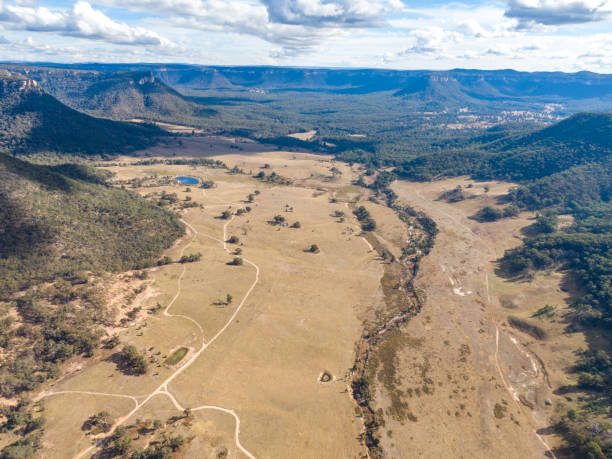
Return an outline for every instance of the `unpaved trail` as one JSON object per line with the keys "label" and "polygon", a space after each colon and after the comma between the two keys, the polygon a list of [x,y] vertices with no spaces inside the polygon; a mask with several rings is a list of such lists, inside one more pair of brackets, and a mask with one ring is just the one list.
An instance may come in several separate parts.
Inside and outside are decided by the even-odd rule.
{"label": "unpaved trail", "polygon": [[[441,444],[437,454],[453,454],[470,449],[473,455],[490,454],[493,447],[501,451],[518,439],[522,444],[512,451],[516,458],[542,449],[548,457],[556,457],[546,441],[538,432],[539,424],[532,413],[519,403],[513,381],[512,369],[519,365],[520,359],[514,357],[514,349],[506,350],[504,339],[510,340],[508,331],[496,322],[495,305],[489,291],[488,273],[493,269],[492,261],[498,258],[500,249],[498,237],[509,232],[500,228],[472,223],[468,218],[482,202],[468,201],[453,206],[434,199],[440,193],[435,184],[423,185],[399,181],[392,186],[402,199],[423,210],[436,221],[440,230],[434,249],[424,262],[420,279],[421,285],[425,285],[428,298],[425,315],[410,325],[408,332],[425,339],[428,347],[432,349],[430,357],[440,359],[442,369],[435,375],[441,379],[447,375],[471,376],[473,381],[478,381],[474,375],[479,375],[479,386],[471,382],[465,385],[466,394],[475,387],[474,395],[466,396],[462,402],[472,414],[476,413],[475,421],[469,418],[464,422],[448,422],[449,440]],[[480,408],[495,403],[495,387],[488,378],[494,375],[499,380],[498,389],[509,395],[524,427],[505,426],[501,431],[497,425],[485,431],[481,428],[489,421],[490,412]],[[465,363],[446,358],[448,343],[461,342],[468,344],[471,354]],[[439,407],[447,408],[452,413],[454,403],[442,398],[442,392],[448,392],[454,398],[453,391],[440,388],[441,395],[419,405],[419,409],[430,411]],[[430,452],[424,442],[412,441],[401,445],[414,444]],[[435,416],[424,417],[423,422],[436,423]],[[514,343],[518,354],[524,359],[525,353]],[[483,449],[483,442],[490,442],[490,447]],[[531,367],[534,359],[528,358]],[[490,323],[490,328],[483,325]]]}
{"label": "unpaved trail", "polygon": [[207,410],[214,410],[223,412],[232,415],[234,418],[236,423],[235,432],[235,442],[237,446],[245,455],[251,459],[255,459],[255,457],[247,450],[242,446],[239,440],[240,426],[240,419],[233,410],[226,409],[221,407],[208,405],[204,405],[192,409],[192,411]]}
{"label": "unpaved trail", "polygon": [[[173,304],[174,304],[181,294],[181,282],[184,275],[186,271],[186,267],[184,264],[180,275],[178,279],[178,286],[177,291],[175,295],[163,311],[163,315],[169,317],[179,317],[187,320],[195,324],[203,337],[204,333],[201,325],[197,321],[190,317],[185,315],[175,314],[169,314],[168,311]],[[184,224],[190,228],[194,235],[190,242],[183,247],[181,251],[179,256],[182,257],[185,251],[192,243],[198,234],[197,230],[191,225],[183,219],[180,219]]]}
{"label": "unpaved trail", "polygon": [[138,406],[138,398],[146,397],[146,395],[138,396],[134,396],[122,394],[99,392],[90,391],[70,390],[64,390],[66,391],[44,392],[38,395],[33,401],[38,401],[44,398],[57,395],[70,394],[78,394],[87,395],[102,396],[124,398],[131,399]]}
{"label": "unpaved trail", "polygon": [[[190,367],[207,348],[223,334],[232,323],[244,305],[259,281],[260,269],[258,265],[243,257],[244,261],[255,269],[255,279],[237,307],[226,323],[209,341],[205,341],[203,330],[199,323],[189,316],[169,313],[168,311],[180,296],[182,279],[186,271],[185,265],[177,281],[177,293],[164,309],[164,315],[170,317],[180,317],[192,322],[197,326],[202,335],[202,344],[199,350],[188,360],[140,402],[135,396],[82,391],[73,391],[53,392],[41,394],[40,398],[63,393],[80,393],[93,395],[125,397],[133,400],[136,405],[131,411],[117,420],[108,433],[98,439],[106,438],[114,433],[116,429],[136,413],[149,401],[157,395],[165,395],[169,398],[177,410],[185,410],[168,389],[168,384]],[[236,421],[235,440],[237,448],[251,459],[256,459],[253,455],[241,445],[239,440],[240,420],[234,411],[221,407],[210,405],[202,405],[195,410],[211,409],[224,412],[232,415]],[[226,244],[227,226],[233,221],[234,216],[223,225],[223,240],[221,241],[213,237],[210,238],[222,243],[225,251],[231,253]],[[181,257],[187,248],[200,233],[187,221],[183,220],[193,233],[193,239],[183,247],[180,253]],[[94,444],[77,454],[75,458],[80,458],[97,449],[98,445]]]}
{"label": "unpaved trail", "polygon": [[502,370],[499,359],[499,343],[500,329],[493,315],[490,295],[489,290],[489,283],[488,274],[485,272],[485,282],[487,297],[490,313],[490,318],[495,330],[495,351],[494,355],[496,368],[498,372],[503,385],[509,394],[511,399],[518,409],[528,421],[533,430],[533,433],[546,450],[547,455],[555,459],[557,458],[548,443],[538,434],[537,429],[533,427],[532,417],[525,412],[522,405],[518,401],[511,385],[507,383],[506,379]]}

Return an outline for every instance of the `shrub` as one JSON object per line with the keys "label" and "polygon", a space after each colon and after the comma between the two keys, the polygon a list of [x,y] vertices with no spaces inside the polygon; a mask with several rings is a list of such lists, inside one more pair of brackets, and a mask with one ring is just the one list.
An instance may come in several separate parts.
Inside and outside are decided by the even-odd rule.
{"label": "shrub", "polygon": [[501,219],[504,215],[502,210],[491,206],[486,206],[478,211],[473,218],[480,222],[492,222]]}

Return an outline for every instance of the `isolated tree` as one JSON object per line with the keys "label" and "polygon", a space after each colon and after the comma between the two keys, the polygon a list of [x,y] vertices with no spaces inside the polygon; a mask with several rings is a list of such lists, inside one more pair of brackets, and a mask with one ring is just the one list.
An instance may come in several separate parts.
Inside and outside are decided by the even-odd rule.
{"label": "isolated tree", "polygon": [[243,263],[243,259],[240,257],[234,257],[234,258],[231,263],[232,265],[237,266],[241,266]]}
{"label": "isolated tree", "polygon": [[112,425],[112,419],[110,413],[106,411],[102,411],[97,413],[90,416],[83,424],[82,429],[85,430],[90,430],[94,434],[96,434],[109,431]]}
{"label": "isolated tree", "polygon": [[273,218],[269,223],[273,225],[279,225],[285,222],[286,220],[284,216],[280,215],[275,215]]}
{"label": "isolated tree", "polygon": [[228,293],[226,296],[226,304],[231,304],[233,299],[232,295]]}
{"label": "isolated tree", "polygon": [[313,253],[317,253],[319,252],[319,248],[317,244],[312,244],[308,249],[307,251]]}
{"label": "isolated tree", "polygon": [[497,220],[503,217],[504,215],[503,211],[497,208],[490,206],[485,206],[477,212],[474,218],[479,221],[484,222],[492,222]]}
{"label": "isolated tree", "polygon": [[226,220],[230,218],[232,216],[232,212],[230,210],[226,210],[222,212],[221,217],[221,218]]}
{"label": "isolated tree", "polygon": [[293,228],[297,229],[301,228],[301,223],[298,221],[297,221],[291,225],[291,228]]}
{"label": "isolated tree", "polygon": [[239,238],[237,236],[233,235],[227,240],[228,243],[235,244],[239,242]]}
{"label": "isolated tree", "polygon": [[139,352],[134,345],[125,345],[118,355],[119,365],[122,370],[127,373],[137,375],[141,375],[147,372],[148,366],[144,355]]}

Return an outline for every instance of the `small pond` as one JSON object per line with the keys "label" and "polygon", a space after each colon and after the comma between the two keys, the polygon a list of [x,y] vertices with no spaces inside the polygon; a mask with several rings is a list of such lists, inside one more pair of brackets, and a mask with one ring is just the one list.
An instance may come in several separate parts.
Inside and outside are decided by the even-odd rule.
{"label": "small pond", "polygon": [[195,185],[199,183],[198,179],[192,177],[182,176],[178,176],[180,177],[175,177],[175,180],[179,181],[181,184],[188,185]]}

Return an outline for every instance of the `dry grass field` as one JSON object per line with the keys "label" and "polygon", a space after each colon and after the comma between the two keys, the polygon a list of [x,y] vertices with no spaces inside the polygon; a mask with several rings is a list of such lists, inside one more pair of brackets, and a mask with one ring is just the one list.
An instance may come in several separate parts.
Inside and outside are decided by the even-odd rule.
{"label": "dry grass field", "polygon": [[[363,312],[380,300],[381,263],[366,241],[359,236],[359,226],[343,200],[357,196],[360,190],[350,184],[354,174],[348,166],[331,162],[330,158],[306,154],[274,152],[270,153],[222,155],[214,158],[247,170],[273,172],[296,181],[292,186],[265,183],[248,176],[205,167],[155,165],[110,167],[118,180],[156,176],[192,176],[215,182],[214,188],[187,187],[179,184],[138,188],[143,195],[164,191],[203,205],[182,211],[188,234],[166,253],[172,260],[197,251],[203,255],[200,262],[168,265],[148,270],[148,293],[143,302],[143,315],[118,335],[122,344],[131,344],[146,354],[150,370],[143,376],[122,375],[110,358],[100,358],[46,389],[44,397],[53,417],[46,430],[44,457],[66,457],[81,452],[85,458],[97,453],[81,426],[88,417],[112,403],[112,418],[129,427],[144,419],[164,420],[181,414],[180,408],[192,408],[194,418],[183,435],[188,441],[180,453],[189,458],[224,451],[231,457],[319,457],[322,450],[332,457],[361,457],[366,451],[358,438],[362,428],[345,380],[354,359],[354,345],[361,333]],[[187,356],[172,366],[165,359],[182,346],[188,348]],[[224,210],[236,211],[248,205],[252,210],[226,220],[219,217]],[[241,266],[229,265],[238,247],[244,262]],[[275,215],[285,216],[287,224],[270,225]],[[332,215],[337,209],[347,212],[343,223]],[[235,414],[240,422],[239,441],[244,451],[237,446]],[[329,170],[334,164],[343,174],[334,178]],[[75,410],[70,399],[88,401]],[[133,437],[133,447],[145,446],[140,437]],[[318,244],[318,254],[304,251],[312,244]],[[333,376],[330,382],[319,381],[323,372]],[[223,244],[230,236],[236,236],[239,242]],[[248,195],[257,192],[252,203],[245,203]],[[150,311],[159,303],[163,307],[156,312]],[[301,228],[289,227],[298,220]]]}
{"label": "dry grass field", "polygon": [[[334,161],[331,157],[300,152],[273,151],[254,142],[197,136],[181,138],[140,153],[148,157],[208,157],[245,172],[232,174],[226,169],[186,165],[136,164],[137,158],[121,158],[108,168],[119,184],[142,178],[134,190],[153,199],[176,192],[177,201],[191,206],[180,211],[188,233],[165,254],[172,259],[200,252],[200,261],[149,268],[146,286],[134,302],[142,307],[133,323],[117,329],[121,343],[132,345],[145,354],[150,369],[142,376],[123,375],[111,357],[116,350],[107,350],[42,391],[49,420],[45,431],[43,457],[93,457],[100,452],[98,441],[82,429],[83,421],[96,412],[108,410],[117,426],[127,427],[133,448],[146,448],[153,435],[141,427],[159,419],[163,435],[181,435],[186,440],[177,457],[340,458],[367,457],[368,451],[360,437],[365,426],[349,389],[357,344],[364,333],[405,311],[405,299],[393,284],[407,276],[380,257],[384,251],[399,259],[406,244],[419,237],[418,230],[400,220],[393,209],[369,199],[371,191],[352,185],[360,168]],[[511,282],[495,275],[495,261],[506,249],[520,244],[521,229],[530,224],[531,214],[491,223],[478,223],[468,217],[506,191],[508,184],[471,182],[461,178],[426,184],[395,182],[392,187],[402,202],[425,211],[440,227],[433,251],[422,260],[416,283],[427,295],[421,312],[382,340],[368,363],[375,407],[384,421],[381,431],[383,449],[392,458],[432,457],[541,457],[556,439],[542,432],[560,399],[552,390],[568,382],[563,363],[583,339],[580,334],[566,335],[560,320],[567,297],[556,274],[539,275],[529,282]],[[376,231],[364,237],[351,210],[363,204],[377,223]],[[546,339],[537,339],[511,326],[508,316],[535,323],[546,331]],[[437,199],[441,192],[469,183],[471,198],[452,204]],[[215,183],[207,189],[163,179],[186,175]],[[262,171],[290,180],[291,185],[260,181],[253,176]],[[531,318],[534,312],[548,303],[557,306],[557,317]],[[178,362],[168,363],[167,358],[180,349],[187,351]],[[116,305],[123,315],[131,306]],[[244,261],[239,266],[230,263],[238,256]],[[314,243],[319,250],[306,251]],[[233,216],[221,218],[225,210]]]}
{"label": "dry grass field", "polygon": [[[530,282],[511,282],[496,275],[496,261],[506,249],[520,244],[521,229],[529,225],[532,215],[525,213],[519,217],[490,223],[480,223],[468,218],[484,205],[495,205],[498,196],[506,192],[508,184],[479,183],[459,178],[431,183],[395,182],[392,187],[402,201],[423,210],[437,222],[440,230],[434,249],[422,262],[417,283],[425,289],[427,299],[423,310],[404,327],[402,336],[390,340],[380,347],[378,379],[394,378],[394,387],[405,395],[404,417],[394,415],[392,393],[379,384],[378,404],[385,411],[384,446],[392,457],[543,457],[547,449],[544,443],[554,446],[559,439],[547,434],[548,418],[563,399],[552,392],[568,381],[565,370],[575,348],[584,343],[582,334],[563,334],[563,323],[554,319],[529,319],[534,312],[547,304],[556,305],[561,316],[567,305],[568,294],[561,289],[559,274],[538,275]],[[510,315],[535,321],[548,334],[545,340],[539,340],[510,326],[508,319]],[[473,196],[452,205],[438,198],[442,192],[460,185]]]}

